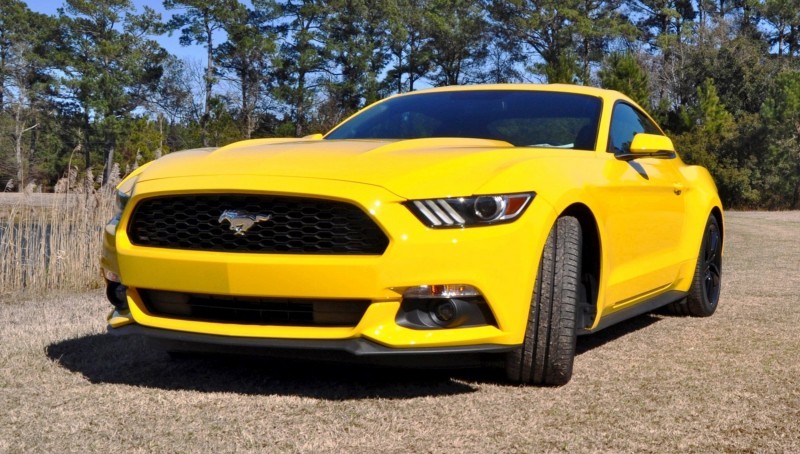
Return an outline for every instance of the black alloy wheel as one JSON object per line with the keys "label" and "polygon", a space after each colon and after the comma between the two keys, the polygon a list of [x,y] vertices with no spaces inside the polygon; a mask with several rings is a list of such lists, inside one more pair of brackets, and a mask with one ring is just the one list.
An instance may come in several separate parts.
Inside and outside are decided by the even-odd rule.
{"label": "black alloy wheel", "polygon": [[712,315],[717,308],[721,291],[721,280],[722,264],[721,257],[723,238],[716,216],[710,215],[706,224],[692,284],[686,299],[666,306],[667,312],[678,315],[686,315],[698,317],[706,317]]}

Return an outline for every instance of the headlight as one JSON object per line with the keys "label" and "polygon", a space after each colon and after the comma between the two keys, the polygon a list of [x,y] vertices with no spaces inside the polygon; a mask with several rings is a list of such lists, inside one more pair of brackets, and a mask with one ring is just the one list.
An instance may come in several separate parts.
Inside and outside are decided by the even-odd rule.
{"label": "headlight", "polygon": [[467,197],[436,199],[418,200],[406,202],[406,206],[427,226],[435,228],[447,228],[489,225],[513,221],[523,213],[536,193],[522,193],[520,194],[498,195],[486,195]]}

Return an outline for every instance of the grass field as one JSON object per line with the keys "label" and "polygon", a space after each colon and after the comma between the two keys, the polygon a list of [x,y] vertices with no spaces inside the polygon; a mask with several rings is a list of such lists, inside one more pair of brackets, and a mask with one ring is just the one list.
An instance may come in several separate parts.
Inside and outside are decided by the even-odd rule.
{"label": "grass field", "polygon": [[173,361],[141,342],[106,336],[103,319],[108,307],[101,292],[66,294],[0,303],[0,452],[207,452],[211,451],[314,452],[527,452],[567,451],[732,452],[800,452],[800,212],[778,213],[733,212],[727,216],[722,299],[716,315],[705,320],[648,314],[579,341],[574,378],[561,388],[536,388],[507,385],[500,370],[409,371],[277,360],[214,358]]}

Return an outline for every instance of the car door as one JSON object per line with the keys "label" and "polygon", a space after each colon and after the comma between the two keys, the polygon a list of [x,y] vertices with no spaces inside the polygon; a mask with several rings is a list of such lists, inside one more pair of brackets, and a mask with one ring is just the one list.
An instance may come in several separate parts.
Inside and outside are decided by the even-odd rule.
{"label": "car door", "polygon": [[678,248],[683,228],[684,212],[683,179],[677,167],[679,161],[675,159],[642,158],[628,161],[615,158],[617,154],[628,152],[634,136],[638,133],[663,134],[650,118],[630,104],[619,102],[614,107],[610,126],[608,151],[603,169],[605,182],[603,198],[605,211],[605,233],[604,244],[607,276],[605,306],[616,309],[635,304],[664,290],[675,281],[681,263]]}

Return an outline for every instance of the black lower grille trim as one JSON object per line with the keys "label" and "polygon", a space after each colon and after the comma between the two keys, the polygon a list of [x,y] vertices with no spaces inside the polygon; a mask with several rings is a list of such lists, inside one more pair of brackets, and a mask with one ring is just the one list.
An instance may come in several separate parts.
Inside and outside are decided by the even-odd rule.
{"label": "black lower grille trim", "polygon": [[341,300],[245,297],[174,292],[155,290],[139,289],[139,293],[146,308],[153,315],[187,320],[259,325],[353,327],[359,323],[370,304],[370,300]]}

